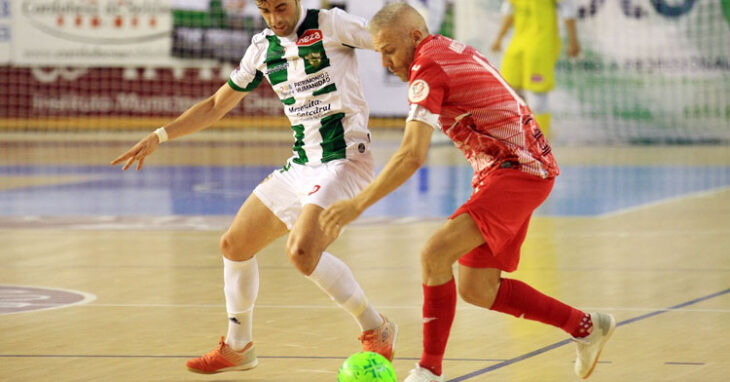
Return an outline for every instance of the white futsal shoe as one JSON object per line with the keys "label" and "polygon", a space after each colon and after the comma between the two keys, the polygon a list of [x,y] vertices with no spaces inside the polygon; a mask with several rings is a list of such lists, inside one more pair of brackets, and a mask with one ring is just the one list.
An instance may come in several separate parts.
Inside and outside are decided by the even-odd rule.
{"label": "white futsal shoe", "polygon": [[584,379],[589,377],[595,368],[604,346],[613,333],[616,327],[616,322],[613,315],[601,313],[590,313],[591,319],[593,323],[593,329],[590,335],[583,338],[572,338],[576,343],[576,358],[574,370],[577,375]]}
{"label": "white futsal shoe", "polygon": [[408,376],[403,382],[444,382],[445,380],[444,376],[437,376],[427,369],[421,367],[417,364],[415,368],[411,370]]}

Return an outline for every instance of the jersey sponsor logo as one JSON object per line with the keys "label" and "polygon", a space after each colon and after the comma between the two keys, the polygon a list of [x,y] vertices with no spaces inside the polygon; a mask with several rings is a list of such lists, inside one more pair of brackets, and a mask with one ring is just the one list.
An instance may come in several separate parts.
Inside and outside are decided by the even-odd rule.
{"label": "jersey sponsor logo", "polygon": [[542,75],[538,74],[532,74],[530,78],[531,82],[535,83],[539,83],[543,82],[544,78]]}
{"label": "jersey sponsor logo", "polygon": [[314,186],[312,191],[307,194],[310,195],[311,195],[315,193],[321,189],[321,186],[320,185],[316,185]]}
{"label": "jersey sponsor logo", "polygon": [[266,75],[269,76],[273,74],[287,69],[288,64],[289,63],[285,61],[280,63],[279,63],[267,68]]}
{"label": "jersey sponsor logo", "polygon": [[409,101],[412,103],[417,103],[422,101],[426,99],[429,93],[430,89],[428,83],[421,79],[413,81],[409,87],[408,94]]}
{"label": "jersey sponsor logo", "polygon": [[321,30],[315,29],[310,29],[305,32],[296,42],[296,46],[306,46],[311,45],[323,39],[323,35]]}
{"label": "jersey sponsor logo", "polygon": [[286,109],[287,115],[292,116],[296,116],[296,118],[307,119],[316,119],[321,117],[321,115],[328,113],[332,110],[332,105],[329,103],[325,104],[320,100],[312,100],[304,104],[297,106],[291,106]]}
{"label": "jersey sponsor logo", "polygon": [[418,71],[421,67],[421,65],[419,64],[415,65],[412,68],[412,72],[414,72]]}
{"label": "jersey sponsor logo", "polygon": [[276,92],[279,94],[280,98],[288,98],[296,94],[318,89],[332,82],[332,80],[328,72],[324,72],[316,75],[311,76],[301,81],[286,83],[275,87]]}

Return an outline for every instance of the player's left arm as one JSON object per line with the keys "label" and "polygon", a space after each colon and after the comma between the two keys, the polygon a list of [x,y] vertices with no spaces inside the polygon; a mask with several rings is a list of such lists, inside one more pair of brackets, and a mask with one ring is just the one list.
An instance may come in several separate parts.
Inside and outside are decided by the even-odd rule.
{"label": "player's left arm", "polygon": [[581,50],[580,41],[579,43],[576,24],[577,14],[577,7],[574,0],[563,0],[558,3],[558,11],[560,15],[564,20],[566,31],[568,35],[568,45],[566,51],[567,56],[572,58],[578,56]]}
{"label": "player's left arm", "polygon": [[418,168],[425,162],[433,131],[433,127],[418,120],[410,120],[406,122],[405,132],[400,147],[390,159],[374,181],[369,184],[364,190],[352,199],[340,201],[331,205],[320,215],[320,224],[323,230],[329,235],[336,236],[340,229],[357,218],[367,208],[399,187],[415,173]]}

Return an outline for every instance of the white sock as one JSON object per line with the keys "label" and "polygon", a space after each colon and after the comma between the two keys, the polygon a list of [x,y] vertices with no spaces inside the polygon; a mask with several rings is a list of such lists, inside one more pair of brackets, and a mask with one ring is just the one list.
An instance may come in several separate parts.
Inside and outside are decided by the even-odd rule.
{"label": "white sock", "polygon": [[368,301],[361,288],[354,278],[354,276],[348,266],[340,260],[327,252],[323,252],[315,270],[307,277],[317,285],[327,294],[341,307],[355,318],[362,331],[374,329],[384,324],[382,318],[374,308]]}
{"label": "white sock", "polygon": [[233,261],[224,257],[224,290],[229,321],[228,326],[228,331],[225,342],[234,350],[242,350],[252,339],[252,326],[253,310],[259,287],[259,275],[257,262],[255,257],[245,261]]}

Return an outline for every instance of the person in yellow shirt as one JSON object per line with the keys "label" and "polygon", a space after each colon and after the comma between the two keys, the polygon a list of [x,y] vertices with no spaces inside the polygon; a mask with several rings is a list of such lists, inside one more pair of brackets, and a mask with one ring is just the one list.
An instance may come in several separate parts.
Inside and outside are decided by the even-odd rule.
{"label": "person in yellow shirt", "polygon": [[576,57],[580,52],[581,47],[577,36],[576,21],[577,9],[574,0],[505,0],[502,7],[503,18],[498,34],[491,47],[492,51],[497,52],[501,51],[502,40],[512,26],[515,28],[513,37],[504,54],[500,71],[505,80],[525,99],[532,110],[539,125],[544,134],[549,137],[551,115],[548,94],[555,86],[554,69],[561,47],[558,23],[558,16],[563,17],[568,37],[568,46],[566,51],[567,57]]}

